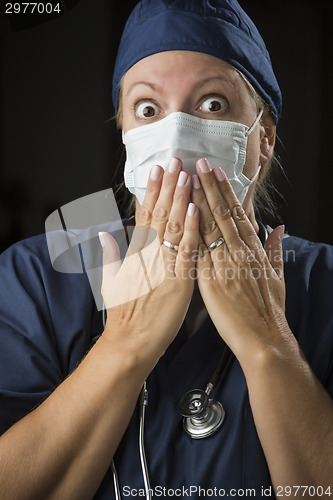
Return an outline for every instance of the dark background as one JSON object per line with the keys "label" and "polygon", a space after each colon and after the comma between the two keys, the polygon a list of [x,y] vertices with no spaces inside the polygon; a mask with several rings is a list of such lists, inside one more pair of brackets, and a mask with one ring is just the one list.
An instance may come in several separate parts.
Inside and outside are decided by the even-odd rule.
{"label": "dark background", "polygon": [[[55,16],[5,16],[4,11],[5,2],[1,2],[0,30],[1,28],[0,129],[0,252],[15,241],[43,232],[45,219],[54,209],[80,197],[115,185],[115,173],[121,157],[120,133],[115,130],[111,97],[112,72],[116,50],[125,20],[136,1],[112,0],[61,0],[63,14]],[[283,196],[276,199],[280,214],[290,233],[309,239],[333,244],[333,225],[331,221],[332,180],[333,86],[332,27],[333,1],[279,0],[267,2],[256,0],[241,0],[241,4],[256,23],[267,44],[284,97],[284,112],[278,128],[279,140],[277,151],[286,174],[275,182]]]}

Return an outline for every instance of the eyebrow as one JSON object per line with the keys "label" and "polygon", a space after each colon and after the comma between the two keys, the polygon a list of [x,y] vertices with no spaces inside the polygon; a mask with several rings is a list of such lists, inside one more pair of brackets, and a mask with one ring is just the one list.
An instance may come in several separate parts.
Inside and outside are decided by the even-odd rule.
{"label": "eyebrow", "polygon": [[[235,89],[235,84],[229,80],[228,80],[223,76],[225,75],[215,75],[217,74],[206,77],[205,79],[201,80],[196,84],[194,88],[196,89],[200,89],[202,87],[206,84],[215,80],[223,81],[225,83],[234,89]],[[135,86],[144,85],[152,89],[153,90],[158,92],[158,91],[162,89],[157,85],[151,82],[147,81],[140,81],[132,83],[130,86],[125,95],[129,95]]]}
{"label": "eyebrow", "polygon": [[210,82],[216,80],[222,81],[233,88],[235,88],[235,84],[231,81],[230,80],[225,78],[224,75],[212,75],[210,76],[209,76],[203,80],[200,81],[196,86],[196,88],[200,88],[205,85],[205,84]]}
{"label": "eyebrow", "polygon": [[134,87],[141,85],[143,85],[147,86],[152,89],[152,90],[157,91],[158,88],[159,87],[154,84],[150,82],[146,81],[138,81],[140,82],[135,82],[131,85],[130,86],[125,95],[131,94],[130,93]]}

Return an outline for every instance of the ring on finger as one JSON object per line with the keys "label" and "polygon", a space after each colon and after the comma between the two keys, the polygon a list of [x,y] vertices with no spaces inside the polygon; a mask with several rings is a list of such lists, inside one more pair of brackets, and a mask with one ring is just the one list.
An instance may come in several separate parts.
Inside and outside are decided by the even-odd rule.
{"label": "ring on finger", "polygon": [[211,251],[212,251],[217,248],[223,244],[225,240],[221,237],[219,237],[219,238],[208,246],[208,250]]}
{"label": "ring on finger", "polygon": [[166,240],[164,240],[163,243],[164,246],[173,250],[178,251],[179,247],[178,245],[173,244],[170,242]]}

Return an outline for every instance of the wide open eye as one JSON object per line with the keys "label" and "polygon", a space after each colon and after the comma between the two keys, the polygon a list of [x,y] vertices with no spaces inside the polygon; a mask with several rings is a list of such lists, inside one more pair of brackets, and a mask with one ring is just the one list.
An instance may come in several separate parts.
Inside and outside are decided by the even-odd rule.
{"label": "wide open eye", "polygon": [[199,108],[200,111],[211,113],[216,113],[221,111],[225,108],[226,108],[228,104],[226,99],[225,99],[221,97],[213,96],[208,98],[203,101]]}
{"label": "wide open eye", "polygon": [[140,119],[147,119],[152,118],[156,116],[160,113],[160,109],[158,107],[154,102],[150,101],[144,101],[139,104],[136,108],[135,115]]}

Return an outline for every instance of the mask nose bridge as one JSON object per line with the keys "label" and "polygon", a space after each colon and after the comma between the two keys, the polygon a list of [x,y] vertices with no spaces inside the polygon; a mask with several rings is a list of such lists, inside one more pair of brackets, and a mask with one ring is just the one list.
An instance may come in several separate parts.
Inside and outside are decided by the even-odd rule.
{"label": "mask nose bridge", "polygon": [[172,149],[176,149],[179,148],[179,144],[181,139],[181,135],[180,133],[182,129],[186,126],[182,118],[179,113],[181,113],[182,112],[178,112],[172,117],[172,121],[171,132],[169,128],[168,133],[168,134],[165,138],[168,142]]}

